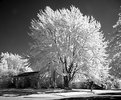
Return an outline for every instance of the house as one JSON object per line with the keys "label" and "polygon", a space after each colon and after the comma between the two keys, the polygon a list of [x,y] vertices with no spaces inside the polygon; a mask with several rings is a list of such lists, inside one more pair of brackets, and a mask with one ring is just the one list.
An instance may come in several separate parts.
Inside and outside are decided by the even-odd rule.
{"label": "house", "polygon": [[44,72],[40,71],[37,71],[33,72],[26,72],[12,77],[14,78],[12,79],[14,84],[15,84],[15,88],[53,88],[57,87],[61,88],[63,84],[62,83],[62,77],[55,72],[53,76],[53,73],[49,71]]}
{"label": "house", "polygon": [[18,88],[31,88],[29,87],[34,88],[39,88],[40,84],[39,86],[39,80],[40,76],[39,78],[40,74],[40,71],[35,71],[37,72],[28,72],[24,73],[14,76],[13,75],[13,80],[15,84],[15,87]]}

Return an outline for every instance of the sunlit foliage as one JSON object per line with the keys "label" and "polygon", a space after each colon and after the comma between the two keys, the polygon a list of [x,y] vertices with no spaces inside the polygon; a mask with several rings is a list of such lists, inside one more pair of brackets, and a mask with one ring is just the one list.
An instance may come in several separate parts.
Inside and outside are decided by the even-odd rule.
{"label": "sunlit foliage", "polygon": [[121,78],[121,13],[119,13],[119,18],[115,25],[113,26],[114,30],[110,37],[110,41],[108,49],[110,56],[109,55],[110,60],[111,72],[110,73],[115,76],[119,78]]}
{"label": "sunlit foliage", "polygon": [[[64,76],[64,80],[66,84],[67,83],[74,79],[75,76],[83,73],[84,74],[88,74],[92,79],[96,78],[94,79],[104,80],[108,75],[109,68],[108,67],[108,63],[106,59],[108,55],[106,53],[107,42],[105,42],[105,40],[103,36],[103,34],[100,30],[101,26],[99,22],[95,20],[92,16],[87,16],[82,14],[79,9],[71,5],[70,9],[60,9],[55,11],[48,7],[43,11],[40,11],[37,16],[38,16],[38,20],[32,20],[32,28],[31,26],[32,31],[29,35],[33,38],[34,42],[32,46],[31,47],[31,55],[36,58],[42,58],[45,60],[41,60],[46,62],[51,61],[49,62],[53,63],[54,68],[60,75]],[[44,59],[49,58],[46,60]]]}
{"label": "sunlit foliage", "polygon": [[7,76],[11,76],[16,75],[20,73],[27,72],[31,72],[32,70],[29,66],[29,64],[28,59],[26,59],[17,54],[7,53],[9,52],[5,53],[1,53],[1,57],[0,55],[1,59],[0,62],[1,60],[0,65],[0,76],[5,76],[3,75]]}

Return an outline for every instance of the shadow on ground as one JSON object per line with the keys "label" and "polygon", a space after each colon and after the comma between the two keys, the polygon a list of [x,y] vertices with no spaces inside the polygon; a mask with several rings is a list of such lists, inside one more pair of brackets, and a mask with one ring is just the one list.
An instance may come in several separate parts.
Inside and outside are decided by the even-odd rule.
{"label": "shadow on ground", "polygon": [[38,92],[31,89],[2,89],[4,90],[0,90],[0,96],[5,96],[6,97],[13,96],[11,97],[18,96],[22,96],[26,95],[35,94]]}
{"label": "shadow on ground", "polygon": [[70,98],[60,99],[61,100],[120,100],[121,98],[121,97],[112,97],[114,96],[110,97],[112,96],[108,96],[106,97],[83,97],[79,98],[81,97],[74,98]]}
{"label": "shadow on ground", "polygon": [[27,95],[36,94],[45,94],[56,93],[60,93],[73,92],[78,92],[75,90],[71,90],[57,89],[59,90],[53,89],[1,89],[0,92],[0,96],[9,97],[23,96]]}

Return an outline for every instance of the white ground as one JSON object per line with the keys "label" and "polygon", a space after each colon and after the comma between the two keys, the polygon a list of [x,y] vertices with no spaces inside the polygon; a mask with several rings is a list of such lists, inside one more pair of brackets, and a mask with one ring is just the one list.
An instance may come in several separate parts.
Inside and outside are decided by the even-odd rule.
{"label": "white ground", "polygon": [[[0,100],[50,100],[57,99],[55,100],[64,98],[77,97],[89,97],[96,96],[101,93],[114,93],[118,92],[119,93],[120,92],[121,94],[121,90],[93,90],[93,92],[92,92],[89,90],[75,89],[76,91],[80,91],[78,92],[74,92],[60,93],[45,93],[47,94],[38,92],[38,94],[33,94],[25,96],[21,96],[15,97],[17,96],[10,94],[12,95],[6,94],[4,96],[0,96]],[[121,96],[121,95],[117,95],[120,96]]]}

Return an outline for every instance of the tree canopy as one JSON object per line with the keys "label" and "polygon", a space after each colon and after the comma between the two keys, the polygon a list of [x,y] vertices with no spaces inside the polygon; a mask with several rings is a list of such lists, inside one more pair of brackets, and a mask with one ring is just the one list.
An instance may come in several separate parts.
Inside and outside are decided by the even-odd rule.
{"label": "tree canopy", "polygon": [[63,76],[67,76],[66,80],[71,81],[78,74],[87,74],[93,78],[101,80],[104,80],[108,75],[109,70],[106,51],[107,46],[107,42],[105,40],[103,36],[103,34],[100,30],[102,25],[91,16],[87,16],[82,14],[79,9],[71,5],[70,9],[65,9],[65,8],[54,11],[50,7],[46,7],[45,11],[40,11],[37,16],[38,17],[37,21],[36,19],[32,20],[31,27],[32,32],[29,34],[35,42],[31,45],[30,56],[40,61],[40,64],[45,64],[50,61],[52,65],[55,70]]}

